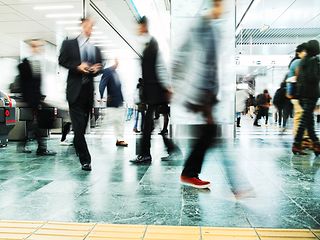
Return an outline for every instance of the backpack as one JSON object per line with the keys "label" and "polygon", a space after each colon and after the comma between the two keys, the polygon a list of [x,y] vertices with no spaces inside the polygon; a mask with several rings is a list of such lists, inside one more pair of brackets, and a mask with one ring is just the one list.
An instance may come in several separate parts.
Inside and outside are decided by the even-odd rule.
{"label": "backpack", "polygon": [[282,106],[285,102],[286,95],[285,97],[286,92],[285,89],[281,88],[278,88],[276,92],[273,99],[273,104],[277,107]]}

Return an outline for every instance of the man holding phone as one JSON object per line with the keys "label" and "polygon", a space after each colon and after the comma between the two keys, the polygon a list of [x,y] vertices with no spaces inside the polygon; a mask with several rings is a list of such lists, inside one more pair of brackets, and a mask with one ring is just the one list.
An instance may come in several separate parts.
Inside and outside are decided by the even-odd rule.
{"label": "man holding phone", "polygon": [[93,82],[93,78],[99,74],[100,74],[102,67],[101,51],[89,41],[92,32],[94,21],[90,18],[82,18],[81,23],[82,32],[76,39],[66,40],[62,43],[59,59],[59,64],[69,70],[67,81],[67,99],[69,106],[70,115],[74,133],[74,146],[82,166],[82,170],[91,171],[91,156],[89,152],[85,138],[85,132],[93,104],[93,93],[94,87]]}

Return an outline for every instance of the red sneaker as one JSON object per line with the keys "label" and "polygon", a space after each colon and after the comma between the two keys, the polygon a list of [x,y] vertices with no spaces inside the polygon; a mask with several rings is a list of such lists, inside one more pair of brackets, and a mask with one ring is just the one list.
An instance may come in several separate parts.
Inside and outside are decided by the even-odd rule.
{"label": "red sneaker", "polygon": [[209,188],[210,186],[210,182],[208,181],[203,181],[196,177],[192,177],[182,176],[181,174],[180,180],[183,185],[191,186],[192,187],[202,189]]}

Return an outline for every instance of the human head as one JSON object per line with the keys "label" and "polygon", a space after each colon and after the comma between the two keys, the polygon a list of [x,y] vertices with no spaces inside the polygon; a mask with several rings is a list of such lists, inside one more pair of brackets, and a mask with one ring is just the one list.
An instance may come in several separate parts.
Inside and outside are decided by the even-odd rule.
{"label": "human head", "polygon": [[42,50],[43,42],[41,39],[32,39],[25,42],[30,46],[31,50],[31,51],[33,55],[40,54]]}
{"label": "human head", "polygon": [[211,14],[210,14],[212,19],[219,19],[221,16],[223,12],[223,0],[212,0],[212,5]]}
{"label": "human head", "polygon": [[318,55],[320,53],[320,49],[319,42],[316,40],[311,40],[307,42],[307,44],[306,51],[308,56],[312,57]]}
{"label": "human head", "polygon": [[144,35],[142,34],[148,33],[148,19],[145,16],[141,17],[138,21],[138,34],[140,35]]}
{"label": "human head", "polygon": [[81,21],[82,34],[87,37],[89,38],[91,36],[94,23],[93,19],[92,19],[88,17],[84,18],[82,18]]}
{"label": "human head", "polygon": [[266,88],[263,92],[264,95],[268,95],[269,93],[267,89]]}
{"label": "human head", "polygon": [[302,59],[306,56],[307,52],[306,51],[307,47],[307,43],[303,43],[299,45],[298,45],[296,49],[296,56],[301,59]]}

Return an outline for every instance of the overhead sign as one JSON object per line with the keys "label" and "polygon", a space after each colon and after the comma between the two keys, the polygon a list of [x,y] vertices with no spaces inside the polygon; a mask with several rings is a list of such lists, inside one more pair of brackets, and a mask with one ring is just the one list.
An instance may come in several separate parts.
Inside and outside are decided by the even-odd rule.
{"label": "overhead sign", "polygon": [[292,56],[288,55],[237,55],[235,59],[236,65],[245,66],[288,66],[292,58]]}

